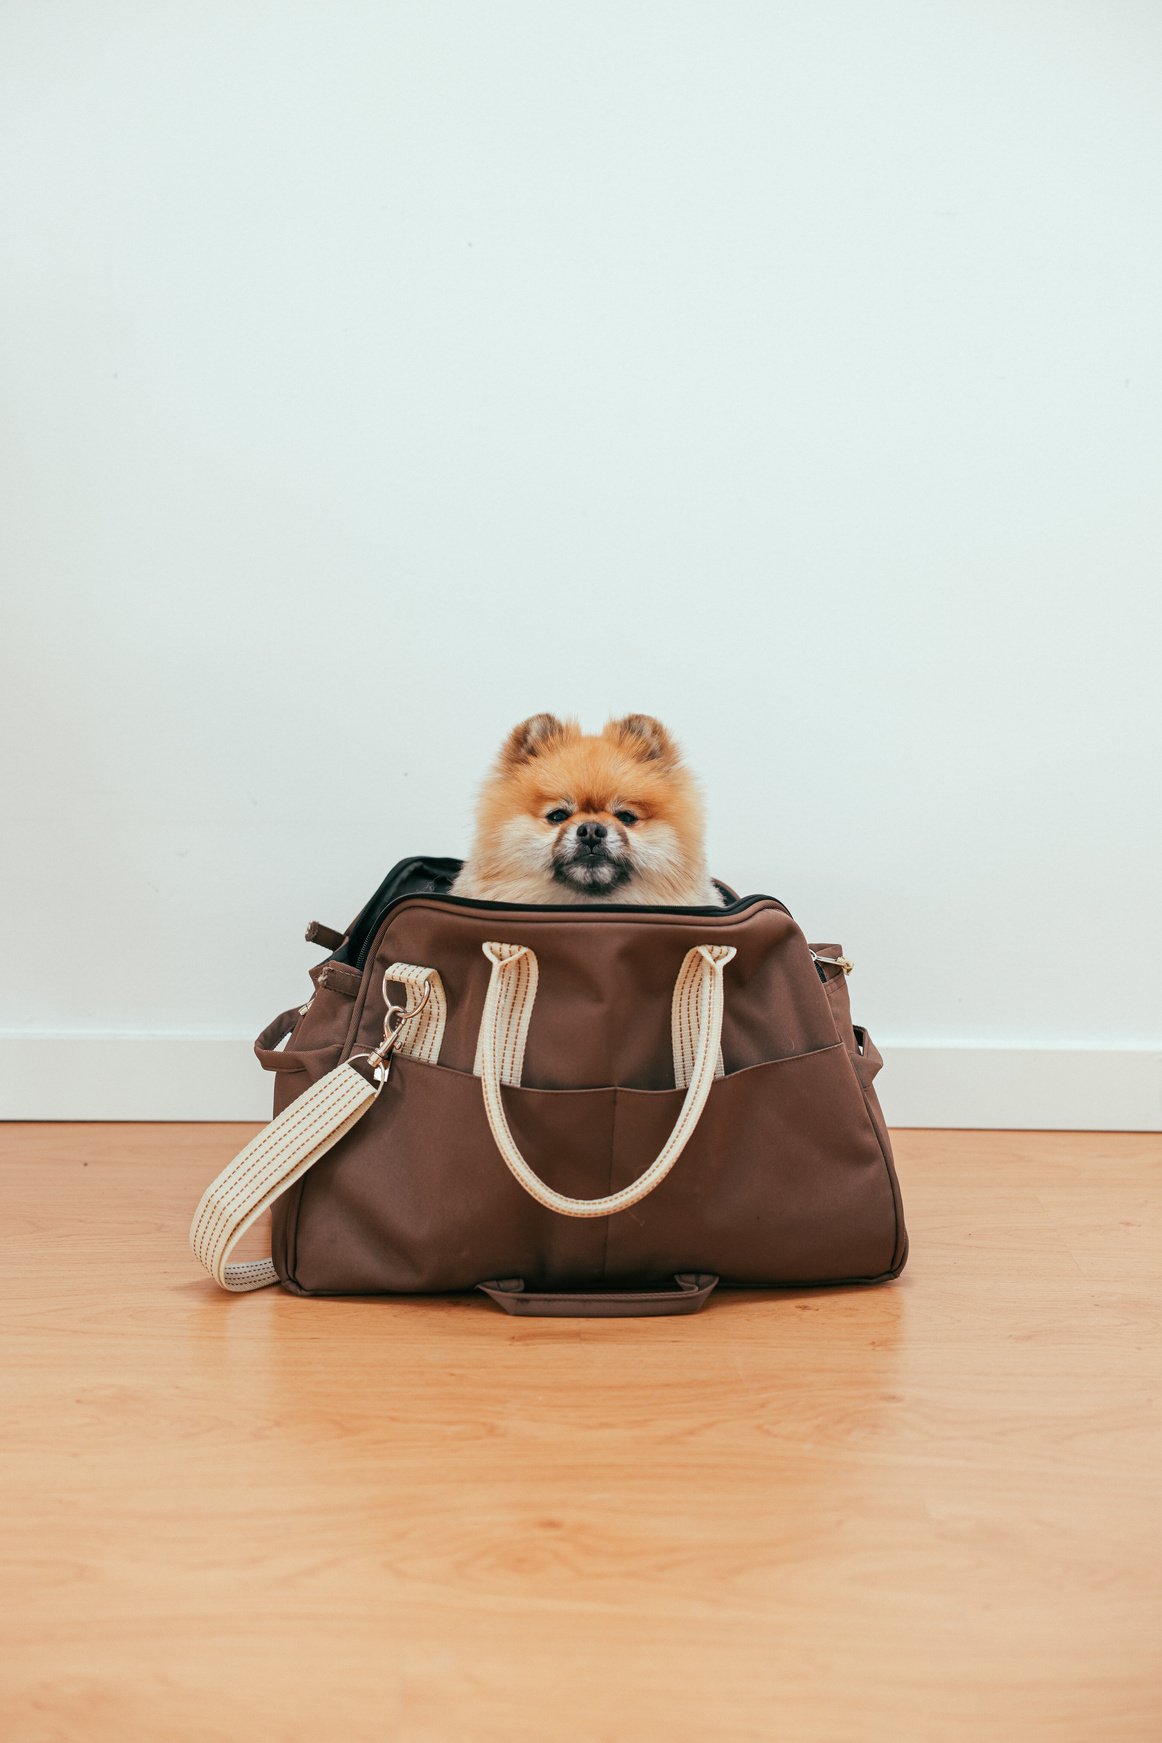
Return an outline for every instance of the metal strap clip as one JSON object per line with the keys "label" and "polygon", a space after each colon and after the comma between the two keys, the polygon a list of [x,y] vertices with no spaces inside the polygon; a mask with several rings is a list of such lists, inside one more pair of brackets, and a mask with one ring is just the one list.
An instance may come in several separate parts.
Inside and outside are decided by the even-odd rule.
{"label": "metal strap clip", "polygon": [[371,1064],[378,1095],[388,1078],[392,1054],[400,1038],[404,1025],[413,1021],[425,1008],[431,995],[430,985],[424,985],[423,994],[414,1007],[401,1006],[392,1002],[387,993],[388,977],[386,971],[383,980],[383,992],[385,1011],[382,1042],[373,1051],[352,1055],[350,1063],[357,1059],[365,1059]]}
{"label": "metal strap clip", "polygon": [[854,965],[851,960],[843,956],[831,956],[821,955],[811,950],[810,954],[813,963],[839,967],[846,976],[851,973]]}

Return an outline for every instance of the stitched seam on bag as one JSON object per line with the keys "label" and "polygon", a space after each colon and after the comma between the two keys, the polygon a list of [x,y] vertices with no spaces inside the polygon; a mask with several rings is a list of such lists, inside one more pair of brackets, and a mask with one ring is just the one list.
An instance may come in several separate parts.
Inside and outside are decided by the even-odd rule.
{"label": "stitched seam on bag", "polygon": [[[412,909],[421,909],[444,916],[464,914],[489,923],[494,929],[510,919],[514,925],[569,924],[575,921],[600,925],[608,918],[608,912],[594,907],[590,918],[584,904],[549,910],[538,905],[517,905],[502,912],[500,907],[454,907],[423,894],[414,894],[399,899],[392,911],[380,923],[381,932],[395,919],[406,903]],[[806,942],[801,926],[778,898],[759,896],[741,913],[729,914],[723,909],[708,906],[706,912],[689,913],[679,907],[645,911],[633,906],[623,908],[615,917],[620,921],[636,921],[644,925],[687,923],[692,930],[711,923],[716,933],[753,921],[758,913],[780,914]],[[365,964],[371,962],[379,937],[378,931],[365,957]]]}
{"label": "stitched seam on bag", "polygon": [[[518,1003],[523,1007],[524,974],[525,962],[523,958],[517,962],[515,983],[505,1004],[504,1025],[504,1034],[500,1052],[502,1082],[512,1082],[512,1054],[514,1049],[513,1030],[514,1017]],[[506,968],[505,974],[506,986],[508,981],[508,972]],[[510,955],[505,960],[512,960]]]}
{"label": "stitched seam on bag", "polygon": [[695,978],[695,962],[688,957],[682,969],[678,992],[679,1006],[679,1023],[682,1042],[681,1081],[680,1087],[686,1088],[692,1072],[696,1045],[692,1008]]}
{"label": "stitched seam on bag", "polygon": [[[652,1088],[628,1084],[617,1085],[603,1083],[547,1088],[522,1084],[505,1086],[531,1096],[581,1096],[617,1088],[627,1094],[656,1096],[681,1095],[682,1091],[671,1086]],[[799,1052],[756,1061],[727,1073],[721,1081],[725,1083],[748,1073],[778,1066],[788,1066],[838,1050],[846,1051],[851,1059],[850,1049],[844,1049],[843,1043],[836,1041],[805,1049]],[[425,1061],[400,1053],[397,1063],[423,1067],[462,1078],[480,1077],[476,1073],[437,1061]]]}

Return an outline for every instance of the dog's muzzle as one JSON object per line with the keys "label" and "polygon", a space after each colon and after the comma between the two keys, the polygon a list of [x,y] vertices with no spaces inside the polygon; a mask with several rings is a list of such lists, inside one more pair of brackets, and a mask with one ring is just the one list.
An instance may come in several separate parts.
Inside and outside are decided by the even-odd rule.
{"label": "dog's muzzle", "polygon": [[554,855],[554,876],[570,888],[584,890],[595,895],[607,894],[624,884],[632,874],[632,866],[619,839],[604,824],[583,822],[575,827],[559,845]]}

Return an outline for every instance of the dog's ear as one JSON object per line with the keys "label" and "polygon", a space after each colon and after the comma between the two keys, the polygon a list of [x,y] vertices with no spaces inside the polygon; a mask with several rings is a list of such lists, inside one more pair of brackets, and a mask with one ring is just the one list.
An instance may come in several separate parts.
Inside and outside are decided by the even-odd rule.
{"label": "dog's ear", "polygon": [[632,714],[618,720],[609,720],[603,734],[628,753],[643,762],[657,763],[660,767],[672,767],[680,761],[680,750],[665,728],[656,718],[642,714]]}
{"label": "dog's ear", "polygon": [[577,722],[564,722],[551,713],[543,712],[530,717],[514,728],[502,748],[500,760],[503,766],[513,766],[533,759],[552,744],[559,743],[578,733]]}

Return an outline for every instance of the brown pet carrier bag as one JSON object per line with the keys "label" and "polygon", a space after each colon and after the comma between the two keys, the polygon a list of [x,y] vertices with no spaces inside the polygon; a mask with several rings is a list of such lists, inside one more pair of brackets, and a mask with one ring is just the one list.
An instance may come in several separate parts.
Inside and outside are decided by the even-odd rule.
{"label": "brown pet carrier bag", "polygon": [[[313,997],[270,1023],[254,1046],[261,1064],[275,1074],[275,1118],[207,1188],[190,1229],[194,1253],[223,1288],[244,1291],[277,1281],[296,1294],[392,1295],[482,1289],[511,1313],[597,1315],[694,1312],[714,1288],[878,1282],[899,1274],[908,1246],[888,1135],[872,1084],[882,1057],[849,1015],[845,960],[834,945],[809,945],[783,905],[772,897],[726,898],[722,908],[542,907],[463,900],[447,895],[457,862],[409,859],[395,868],[344,936],[314,924],[306,935],[333,952],[312,971]],[[271,1259],[231,1263],[233,1245],[266,1207],[274,1207]]]}

